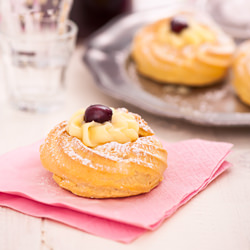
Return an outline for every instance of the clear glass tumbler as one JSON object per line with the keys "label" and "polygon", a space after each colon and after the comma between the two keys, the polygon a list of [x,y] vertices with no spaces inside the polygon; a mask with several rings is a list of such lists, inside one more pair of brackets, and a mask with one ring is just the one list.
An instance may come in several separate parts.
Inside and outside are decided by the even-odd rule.
{"label": "clear glass tumbler", "polygon": [[4,73],[9,99],[12,104],[19,109],[30,111],[40,111],[44,112],[56,109],[62,105],[64,89],[64,76],[72,53],[75,47],[75,43],[77,32],[77,26],[71,21],[65,21],[65,25],[59,25],[57,20],[49,18],[49,19],[39,17],[39,13],[32,13],[32,17],[30,16],[17,17],[17,20],[12,19],[11,22],[19,25],[12,25],[12,30],[1,27],[0,36],[1,51],[2,55]]}

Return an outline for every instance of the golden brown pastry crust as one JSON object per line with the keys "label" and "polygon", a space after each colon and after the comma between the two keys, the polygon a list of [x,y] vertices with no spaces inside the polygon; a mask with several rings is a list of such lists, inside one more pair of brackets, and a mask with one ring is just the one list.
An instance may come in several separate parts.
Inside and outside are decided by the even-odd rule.
{"label": "golden brown pastry crust", "polygon": [[139,137],[136,141],[122,144],[115,142],[108,143],[92,148],[87,147],[78,139],[69,135],[66,130],[67,122],[63,122],[56,126],[48,135],[44,143],[40,149],[40,156],[43,166],[54,174],[53,177],[59,186],[68,190],[77,195],[86,197],[95,198],[125,197],[148,192],[160,183],[163,177],[163,173],[167,166],[167,153],[157,139],[151,135],[152,131],[140,117],[136,116],[139,122],[142,133],[150,135]]}
{"label": "golden brown pastry crust", "polygon": [[190,45],[179,47],[173,46],[166,41],[161,41],[160,31],[169,25],[170,21],[174,16],[179,15],[196,18],[194,13],[177,12],[170,17],[160,20],[143,28],[135,35],[132,46],[132,57],[135,61],[138,72],[145,76],[157,81],[160,83],[170,83],[187,85],[192,86],[200,86],[209,85],[217,82],[224,78],[228,68],[232,62],[232,57],[235,47],[233,40],[225,34],[213,23],[204,23],[203,26],[215,34],[215,41],[211,42],[206,42],[202,44],[194,46]]}
{"label": "golden brown pastry crust", "polygon": [[249,40],[240,45],[237,52],[235,56],[235,59],[233,65],[233,79],[232,81],[237,94],[242,101],[243,102],[248,105],[250,105],[250,53],[250,40]]}

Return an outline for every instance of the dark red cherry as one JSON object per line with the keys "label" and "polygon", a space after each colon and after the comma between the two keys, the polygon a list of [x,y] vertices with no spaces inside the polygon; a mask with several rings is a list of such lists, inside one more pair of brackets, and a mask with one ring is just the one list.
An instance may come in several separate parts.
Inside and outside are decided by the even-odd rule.
{"label": "dark red cherry", "polygon": [[99,104],[95,104],[97,105],[92,105],[87,108],[85,112],[84,119],[85,122],[90,122],[94,121],[99,123],[103,123],[109,121],[111,121],[112,117],[112,109],[109,108],[109,107]]}
{"label": "dark red cherry", "polygon": [[171,31],[178,34],[182,32],[182,30],[186,29],[187,27],[188,29],[188,24],[185,18],[181,17],[176,17],[172,19],[170,23]]}

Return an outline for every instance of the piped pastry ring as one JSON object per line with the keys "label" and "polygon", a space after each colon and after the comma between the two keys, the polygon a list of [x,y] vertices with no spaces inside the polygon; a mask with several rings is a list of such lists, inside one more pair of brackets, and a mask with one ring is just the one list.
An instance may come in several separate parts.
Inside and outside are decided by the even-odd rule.
{"label": "piped pastry ring", "polygon": [[[44,167],[53,173],[53,178],[59,186],[70,191],[76,195],[93,198],[125,197],[148,192],[159,184],[163,177],[163,173],[167,166],[167,152],[162,146],[159,140],[154,137],[152,131],[145,121],[140,116],[128,112],[124,109],[113,110],[119,118],[119,114],[134,118],[133,122],[138,125],[138,138],[132,141],[124,142],[110,141],[96,145],[95,136],[90,135],[88,141],[95,141],[94,146],[88,146],[83,143],[81,139],[69,134],[70,127],[70,122],[62,122],[51,130],[40,149],[41,161]],[[71,120],[71,123],[78,124],[78,118],[84,116],[84,111],[76,113]],[[89,129],[90,133],[97,133],[103,124],[95,124]],[[125,132],[129,135],[134,136],[132,132],[125,129],[126,126],[122,125]],[[107,131],[112,131],[109,122],[104,123],[108,126]],[[121,117],[118,122],[120,122],[125,117]],[[132,120],[128,126],[133,126]],[[88,125],[87,122],[80,126]]]}
{"label": "piped pastry ring", "polygon": [[132,57],[135,63],[137,71],[142,75],[164,84],[168,83],[192,86],[201,86],[213,84],[221,80],[225,77],[228,68],[232,62],[232,56],[235,49],[235,45],[232,39],[221,30],[210,18],[199,15],[194,11],[178,11],[168,17],[157,21],[144,27],[136,33],[132,45]]}

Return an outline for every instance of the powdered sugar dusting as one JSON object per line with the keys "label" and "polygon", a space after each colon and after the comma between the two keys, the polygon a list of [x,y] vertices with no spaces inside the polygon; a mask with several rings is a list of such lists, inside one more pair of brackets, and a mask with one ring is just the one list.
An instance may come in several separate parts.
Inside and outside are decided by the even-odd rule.
{"label": "powdered sugar dusting", "polygon": [[[161,145],[153,136],[145,136],[139,137],[136,141],[124,143],[112,142],[106,143],[93,148],[88,147],[83,144],[82,141],[75,137],[69,135],[66,130],[67,122],[62,122],[53,129],[51,133],[55,133],[54,139],[49,149],[54,161],[55,161],[64,166],[64,164],[61,159],[60,153],[63,152],[68,157],[74,161],[78,162],[83,165],[95,170],[101,171],[103,170],[113,172],[126,172],[125,168],[130,162],[138,165],[143,165],[144,167],[153,168],[156,160],[165,161],[159,155],[159,150],[163,150]],[[146,130],[150,129],[146,123],[143,121],[139,124]],[[45,143],[50,144],[48,138]],[[109,167],[115,164],[115,168]],[[101,160],[96,160],[97,158]]]}

